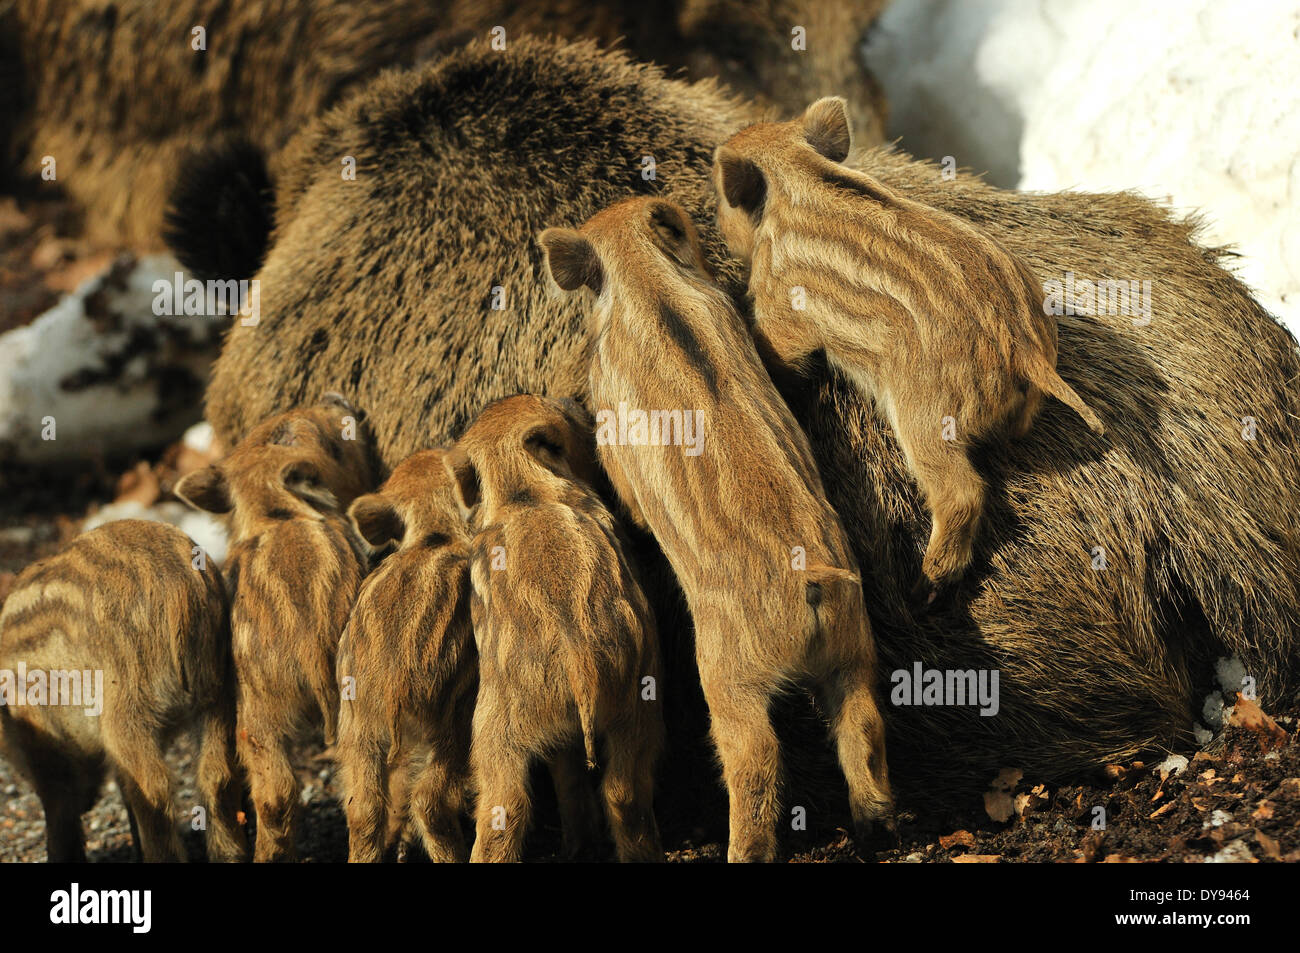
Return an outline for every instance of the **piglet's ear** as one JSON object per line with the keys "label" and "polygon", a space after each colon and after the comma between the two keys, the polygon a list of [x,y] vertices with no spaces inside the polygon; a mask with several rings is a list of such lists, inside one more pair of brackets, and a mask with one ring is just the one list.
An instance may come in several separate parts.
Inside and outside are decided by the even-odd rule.
{"label": "piglet's ear", "polygon": [[698,265],[698,255],[695,244],[698,240],[682,209],[673,203],[661,200],[652,202],[648,208],[649,224],[657,242],[664,251],[683,266],[689,267]]}
{"label": "piglet's ear", "polygon": [[566,455],[566,444],[564,428],[551,422],[531,427],[525,434],[522,441],[525,450],[550,469],[563,463]]}
{"label": "piglet's ear", "polygon": [[174,492],[181,500],[195,509],[215,513],[227,513],[233,508],[228,485],[223,472],[216,465],[210,465],[187,475],[176,484]]}
{"label": "piglet's ear", "polygon": [[291,493],[320,510],[338,510],[338,501],[334,494],[325,484],[319,467],[313,462],[306,460],[299,460],[286,464],[281,471],[281,482]]}
{"label": "piglet's ear", "polygon": [[464,449],[460,445],[455,445],[447,451],[443,458],[443,464],[452,480],[454,497],[464,516],[468,516],[469,512],[480,500],[480,485],[477,472]]}
{"label": "piglet's ear", "polygon": [[755,164],[724,146],[717,150],[714,161],[715,183],[720,194],[730,206],[751,214],[755,213],[763,204],[766,193],[766,184],[762,173]]}
{"label": "piglet's ear", "polygon": [[603,271],[598,257],[591,243],[577,232],[570,229],[550,228],[542,232],[537,241],[544,252],[548,271],[557,285],[563,290],[571,292],[585,286],[599,293],[603,284]]}
{"label": "piglet's ear", "polygon": [[405,532],[404,523],[395,509],[381,494],[369,494],[357,498],[348,510],[348,517],[358,532],[372,547],[381,548],[393,540],[401,539]]}
{"label": "piglet's ear", "polygon": [[846,101],[840,97],[826,97],[811,104],[805,112],[803,119],[805,137],[817,152],[834,162],[844,162],[851,149],[851,130]]}

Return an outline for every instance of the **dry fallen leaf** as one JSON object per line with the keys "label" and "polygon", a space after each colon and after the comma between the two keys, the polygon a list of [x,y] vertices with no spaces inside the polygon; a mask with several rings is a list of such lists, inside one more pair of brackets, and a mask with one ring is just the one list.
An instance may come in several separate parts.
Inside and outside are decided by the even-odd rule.
{"label": "dry fallen leaf", "polygon": [[975,847],[975,837],[971,832],[964,830],[960,830],[951,834],[941,836],[939,840],[941,846],[945,849],[951,850],[953,846]]}
{"label": "dry fallen leaf", "polygon": [[1105,831],[1090,830],[1084,837],[1080,847],[1079,855],[1076,859],[1075,863],[1092,863],[1096,861],[1106,836]]}
{"label": "dry fallen leaf", "polygon": [[1049,800],[1045,785],[1037,785],[1029,792],[1015,795],[1013,799],[1013,809],[1016,816],[1021,817],[1041,809],[1047,804]]}
{"label": "dry fallen leaf", "polygon": [[992,854],[964,854],[952,858],[952,862],[957,863],[998,863],[1000,860],[1000,855]]}
{"label": "dry fallen leaf", "polygon": [[1267,800],[1262,800],[1251,815],[1253,820],[1270,820],[1274,815],[1274,809],[1272,803]]}
{"label": "dry fallen leaf", "polygon": [[1269,858],[1276,860],[1282,860],[1280,848],[1276,840],[1260,831],[1255,830],[1254,834],[1256,841],[1264,851]]}
{"label": "dry fallen leaf", "polygon": [[1237,702],[1229,718],[1229,725],[1250,729],[1258,738],[1262,749],[1265,753],[1286,743],[1287,733],[1252,700],[1246,699],[1237,692]]}
{"label": "dry fallen leaf", "polygon": [[1163,815],[1175,807],[1177,802],[1171,801],[1159,808],[1149,815],[1149,819],[1153,819]]}
{"label": "dry fallen leaf", "polygon": [[140,461],[133,470],[127,472],[119,479],[115,501],[119,503],[131,501],[138,502],[144,506],[150,506],[158,500],[161,491],[158,479],[147,462]]}
{"label": "dry fallen leaf", "polygon": [[1285,778],[1279,785],[1274,794],[1275,796],[1279,795],[1283,797],[1292,798],[1300,796],[1300,778]]}
{"label": "dry fallen leaf", "polygon": [[1008,821],[1014,815],[1014,807],[1012,795],[1016,785],[1024,775],[1020,769],[1004,768],[998,774],[991,784],[990,790],[984,794],[985,809],[990,818],[1000,823]]}

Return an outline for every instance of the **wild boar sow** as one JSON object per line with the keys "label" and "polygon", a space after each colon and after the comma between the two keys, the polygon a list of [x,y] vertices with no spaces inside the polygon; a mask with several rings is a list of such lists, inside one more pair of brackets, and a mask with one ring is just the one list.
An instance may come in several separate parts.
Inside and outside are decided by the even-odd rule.
{"label": "wild boar sow", "polygon": [[164,754],[171,739],[185,726],[200,728],[198,778],[206,819],[208,856],[212,860],[237,861],[247,856],[247,842],[236,819],[241,793],[234,748],[235,719],[226,595],[220,571],[183,532],[165,524],[128,520],[109,523],[77,538],[64,552],[24,569],[0,612],[0,749],[32,782],[44,808],[49,861],[85,861],[81,816],[95,804],[105,769],[112,770],[125,802],[136,848],[145,861],[184,861],[173,801],[174,785]]}
{"label": "wild boar sow", "polygon": [[[1051,777],[1185,740],[1200,705],[1196,694],[1216,656],[1237,652],[1261,686],[1265,703],[1296,685],[1300,607],[1300,543],[1294,518],[1300,481],[1296,343],[1220,264],[1221,252],[1196,245],[1193,227],[1134,194],[1023,194],[1001,191],[894,152],[869,148],[846,160],[894,190],[974,224],[1020,259],[1040,281],[1152,280],[1151,321],[1128,314],[1059,317],[1059,372],[1107,425],[1105,443],[1078,440],[1078,417],[1058,401],[1046,401],[1030,433],[987,461],[974,458],[987,484],[983,524],[970,566],[950,601],[919,623],[907,611],[906,593],[919,574],[930,522],[892,432],[852,388],[815,360],[802,380],[776,379],[809,438],[828,494],[854,546],[889,694],[894,673],[925,669],[999,672],[998,714],[981,717],[976,707],[885,704],[894,786],[918,797],[964,797],[1008,764]],[[586,397],[583,309],[548,292],[535,235],[550,225],[576,226],[619,198],[662,193],[701,223],[717,216],[709,178],[713,150],[754,116],[706,85],[688,85],[590,47],[521,40],[502,53],[476,45],[431,68],[383,76],[307,129],[274,164],[276,231],[263,269],[260,326],[233,328],[215,371],[206,409],[228,442],[267,414],[344,387],[371,408],[380,452],[390,467],[431,440],[449,439],[489,400],[522,391]],[[742,301],[745,277],[709,225],[700,237],[718,282]],[[357,157],[357,181],[340,178],[339,154]],[[642,176],[647,154],[655,158],[655,178]]]}

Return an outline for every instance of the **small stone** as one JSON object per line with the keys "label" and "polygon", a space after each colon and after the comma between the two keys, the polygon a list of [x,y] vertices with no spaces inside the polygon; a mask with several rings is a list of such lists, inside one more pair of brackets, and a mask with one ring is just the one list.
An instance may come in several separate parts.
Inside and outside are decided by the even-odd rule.
{"label": "small stone", "polygon": [[1211,814],[1209,818],[1203,822],[1203,828],[1218,827],[1223,825],[1232,821],[1232,816],[1227,812],[1220,809],[1216,809]]}
{"label": "small stone", "polygon": [[1172,754],[1158,765],[1156,770],[1160,775],[1162,780],[1171,775],[1176,776],[1186,770],[1189,763],[1187,758],[1181,755]]}
{"label": "small stone", "polygon": [[1256,860],[1244,840],[1240,839],[1232,842],[1217,853],[1205,859],[1207,863],[1250,863]]}

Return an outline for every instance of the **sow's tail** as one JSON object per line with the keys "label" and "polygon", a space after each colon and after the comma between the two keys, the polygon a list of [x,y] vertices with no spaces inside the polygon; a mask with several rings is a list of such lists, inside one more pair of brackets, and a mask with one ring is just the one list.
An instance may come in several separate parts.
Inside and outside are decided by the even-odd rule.
{"label": "sow's tail", "polygon": [[1100,419],[1075,391],[1060,376],[1057,371],[1042,359],[1031,361],[1025,369],[1025,375],[1030,383],[1071,407],[1085,422],[1096,435],[1105,434],[1105,429]]}

